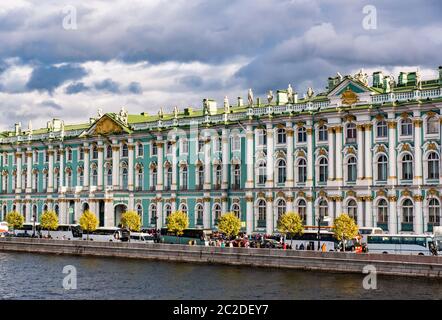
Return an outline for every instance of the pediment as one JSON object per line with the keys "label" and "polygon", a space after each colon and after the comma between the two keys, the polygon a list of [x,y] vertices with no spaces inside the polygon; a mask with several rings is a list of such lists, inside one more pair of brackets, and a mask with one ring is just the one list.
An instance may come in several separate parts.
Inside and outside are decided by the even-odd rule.
{"label": "pediment", "polygon": [[129,128],[119,121],[106,114],[92,124],[87,130],[83,132],[80,136],[96,136],[109,135],[125,133],[130,133],[131,131]]}
{"label": "pediment", "polygon": [[368,97],[374,92],[370,88],[361,82],[354,79],[350,77],[347,77],[326,95],[333,103],[337,103],[340,105],[352,105],[368,101]]}

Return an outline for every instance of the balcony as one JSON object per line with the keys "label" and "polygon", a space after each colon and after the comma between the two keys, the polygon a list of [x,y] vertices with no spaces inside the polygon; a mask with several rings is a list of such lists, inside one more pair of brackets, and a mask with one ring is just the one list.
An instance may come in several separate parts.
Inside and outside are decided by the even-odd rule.
{"label": "balcony", "polygon": [[401,223],[401,231],[404,231],[409,232],[413,231],[413,223]]}
{"label": "balcony", "polygon": [[265,228],[266,226],[266,220],[258,220],[257,223],[257,227],[260,228]]}

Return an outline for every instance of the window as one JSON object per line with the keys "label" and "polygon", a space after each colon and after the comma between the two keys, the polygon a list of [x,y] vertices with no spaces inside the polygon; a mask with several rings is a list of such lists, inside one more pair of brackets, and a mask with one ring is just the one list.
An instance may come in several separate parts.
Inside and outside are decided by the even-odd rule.
{"label": "window", "polygon": [[97,158],[98,160],[98,148],[95,146],[93,146],[92,149],[92,159],[96,160]]}
{"label": "window", "polygon": [[277,144],[286,144],[286,130],[282,128],[279,128],[277,131]]}
{"label": "window", "polygon": [[233,175],[234,179],[233,180],[233,185],[235,188],[239,188],[240,187],[240,183],[241,177],[240,178],[241,173],[240,166],[241,165],[237,164],[235,166],[234,164]]}
{"label": "window", "polygon": [[141,205],[137,205],[136,209],[137,213],[141,218],[143,214],[143,210]]}
{"label": "window", "polygon": [[79,158],[80,162],[82,160],[84,160],[84,148],[80,147],[79,150]]}
{"label": "window", "polygon": [[183,203],[182,205],[181,203],[180,210],[180,211],[187,215],[188,211],[187,205]]}
{"label": "window", "polygon": [[357,205],[355,200],[351,199],[352,200],[349,200],[347,207],[347,213],[350,217],[354,219],[357,224]]}
{"label": "window", "polygon": [[319,182],[323,183],[327,182],[328,178],[328,160],[324,157],[322,157],[319,161]]}
{"label": "window", "polygon": [[153,141],[151,145],[152,147],[152,156],[156,156],[158,152],[158,148],[156,143],[154,142]]}
{"label": "window", "polygon": [[258,184],[265,184],[266,180],[266,163],[265,161],[261,161],[258,165]]}
{"label": "window", "polygon": [[34,161],[33,159],[34,163],[38,163],[39,159],[38,158],[39,154],[38,151],[34,151]]}
{"label": "window", "polygon": [[323,217],[328,217],[328,204],[326,200],[322,199],[319,203],[319,213],[320,217],[325,218]]}
{"label": "window", "polygon": [[[8,166],[8,155],[6,152],[3,156],[4,164],[4,166]],[[46,153],[47,155],[47,152]]]}
{"label": "window", "polygon": [[167,166],[166,173],[166,184],[165,186],[170,188],[172,184],[172,168],[170,165],[168,168]]}
{"label": "window", "polygon": [[388,223],[388,207],[387,202],[385,199],[381,199],[378,203],[377,214],[378,219],[377,222],[380,223]]}
{"label": "window", "polygon": [[166,153],[168,154],[172,154],[172,149],[173,143],[170,141],[169,140],[166,144]]}
{"label": "window", "polygon": [[439,155],[435,152],[430,152],[427,159],[427,178],[430,179],[439,179]]}
{"label": "window", "polygon": [[318,141],[319,141],[323,142],[328,140],[327,126],[323,125],[318,127]]}
{"label": "window", "polygon": [[384,120],[382,120],[377,122],[376,129],[377,138],[386,138],[388,135],[388,129],[387,122]]}
{"label": "window", "polygon": [[240,151],[241,147],[241,140],[240,136],[236,134],[232,138],[232,151]]}
{"label": "window", "polygon": [[214,139],[214,151],[217,152],[221,151],[222,145],[222,138],[221,136],[219,137]]}
{"label": "window", "polygon": [[303,158],[301,158],[298,162],[298,182],[301,183],[305,183],[307,179],[307,164],[305,159]]}
{"label": "window", "polygon": [[262,199],[258,201],[258,227],[265,227],[266,215],[266,202]]}
{"label": "window", "polygon": [[346,143],[355,143],[356,141],[357,134],[356,129],[356,124],[354,123],[349,123],[346,128]]}
{"label": "window", "polygon": [[282,184],[286,182],[286,164],[285,160],[282,159],[277,162],[278,182],[278,183]]}
{"label": "window", "polygon": [[412,128],[413,128],[412,124],[412,120],[408,118],[401,120],[401,136],[411,136],[412,134]]}
{"label": "window", "polygon": [[171,205],[170,204],[166,204],[165,206],[165,210],[164,210],[165,212],[166,218],[170,216],[172,212],[171,207]]}
{"label": "window", "polygon": [[285,200],[281,199],[277,201],[277,215],[278,221],[281,217],[281,216],[285,214],[286,212],[286,204]]}
{"label": "window", "polygon": [[83,186],[84,182],[84,172],[82,169],[79,173],[78,179],[79,179],[78,185],[81,186]]}
{"label": "window", "polygon": [[150,223],[154,225],[156,225],[157,221],[157,208],[155,204],[152,204],[150,207],[150,219],[151,217]]}
{"label": "window", "polygon": [[204,146],[205,144],[204,139],[203,141],[201,137],[199,141],[198,139],[198,152],[203,152],[204,150]]}
{"label": "window", "polygon": [[152,188],[156,187],[157,183],[158,174],[157,173],[157,168],[155,167],[150,170],[152,171],[151,178],[152,179],[151,188]]}
{"label": "window", "polygon": [[259,129],[258,132],[258,146],[265,146],[267,142],[266,136],[266,132],[265,129]]}
{"label": "window", "polygon": [[307,139],[306,128],[304,127],[300,127],[298,130],[298,143],[305,143]]}
{"label": "window", "polygon": [[356,157],[352,156],[348,158],[347,165],[347,181],[350,182],[354,182],[356,181],[357,171],[357,164]]}
{"label": "window", "polygon": [[304,199],[300,199],[298,203],[298,214],[299,214],[301,218],[303,223],[306,224],[307,217],[306,214],[306,201]]}
{"label": "window", "polygon": [[413,223],[413,204],[411,200],[409,199],[405,199],[403,203],[402,210],[403,222],[406,223]]}
{"label": "window", "polygon": [[97,186],[98,184],[98,172],[96,168],[95,167],[92,171],[92,181],[91,185],[93,186]]}
{"label": "window", "polygon": [[140,167],[137,172],[137,186],[138,190],[143,190],[143,186],[144,176],[143,168],[141,167]]}
{"label": "window", "polygon": [[235,203],[232,206],[231,210],[235,215],[237,218],[241,219],[240,212],[240,208],[239,204]]}
{"label": "window", "polygon": [[66,184],[68,188],[71,188],[73,186],[72,183],[72,171],[70,170],[69,169],[66,175]]}
{"label": "window", "polygon": [[402,158],[402,180],[412,180],[413,178],[413,160],[411,155],[409,154],[404,154]]}
{"label": "window", "polygon": [[123,158],[128,157],[128,146],[125,142],[122,147],[122,156]]}
{"label": "window", "polygon": [[187,165],[183,165],[181,168],[181,182],[180,180],[181,187],[184,191],[185,190],[188,188],[188,170]]}
{"label": "window", "polygon": [[378,157],[377,164],[377,180],[380,181],[386,181],[387,179],[387,169],[388,163],[387,158],[385,155],[381,155]]}
{"label": "window", "polygon": [[213,209],[215,221],[215,225],[217,225],[219,220],[221,217],[221,206],[219,204],[215,204]]}
{"label": "window", "polygon": [[202,165],[198,166],[197,176],[198,180],[197,178],[197,182],[200,188],[201,187],[202,187],[204,183],[204,167],[205,166]]}
{"label": "window", "polygon": [[123,190],[127,190],[128,188],[128,171],[127,167],[123,167],[121,171],[122,187]]}
{"label": "window", "polygon": [[144,147],[142,143],[138,143],[137,147],[137,151],[138,157],[143,157],[144,155]]}
{"label": "window", "polygon": [[36,172],[33,174],[32,181],[32,189],[35,191],[37,191],[38,185],[38,172]]}
{"label": "window", "polygon": [[215,170],[215,186],[219,187],[221,186],[222,178],[222,166],[220,165],[216,165]]}
{"label": "window", "polygon": [[185,138],[183,138],[182,141],[182,153],[186,154],[190,151],[188,150],[189,148],[189,144],[187,139]]}
{"label": "window", "polygon": [[72,158],[73,152],[71,148],[68,148],[67,153],[67,161],[72,161]]}
{"label": "window", "polygon": [[61,157],[61,153],[60,150],[56,150],[56,162],[60,162]]}
{"label": "window", "polygon": [[112,147],[111,145],[107,145],[106,150],[106,158],[108,159],[112,158]]}
{"label": "window", "polygon": [[48,187],[49,179],[49,175],[48,173],[44,173],[43,185],[43,189],[45,193]]}
{"label": "window", "polygon": [[203,206],[200,204],[199,203],[196,207],[195,212],[196,210],[196,215],[197,219],[196,224],[199,225],[203,225],[203,212],[204,214]]}
{"label": "window", "polygon": [[427,134],[435,134],[439,133],[439,121],[437,117],[433,116],[433,117],[428,118],[427,123]]}
{"label": "window", "polygon": [[107,186],[112,186],[112,168],[109,168],[107,171]]}
{"label": "window", "polygon": [[439,226],[440,224],[440,204],[438,200],[436,199],[431,199],[429,203],[429,218],[428,222],[431,224]]}

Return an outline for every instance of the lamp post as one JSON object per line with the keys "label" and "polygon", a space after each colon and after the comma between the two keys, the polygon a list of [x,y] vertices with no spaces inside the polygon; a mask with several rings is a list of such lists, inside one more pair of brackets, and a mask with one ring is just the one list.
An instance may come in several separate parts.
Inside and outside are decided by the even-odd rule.
{"label": "lamp post", "polygon": [[35,237],[35,233],[36,225],[35,227],[36,223],[36,212],[34,212],[33,215],[33,233],[32,237],[34,238]]}
{"label": "lamp post", "polygon": [[320,243],[321,235],[320,237],[321,223],[321,210],[319,210],[318,219],[317,217],[318,227],[318,237],[317,235],[318,243],[318,252],[320,249]]}

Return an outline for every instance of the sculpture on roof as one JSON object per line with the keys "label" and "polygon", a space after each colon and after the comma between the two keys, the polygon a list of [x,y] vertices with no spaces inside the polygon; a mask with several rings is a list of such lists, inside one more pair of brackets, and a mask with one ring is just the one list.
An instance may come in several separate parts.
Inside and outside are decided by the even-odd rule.
{"label": "sculpture on roof", "polygon": [[31,120],[29,120],[27,133],[28,135],[32,135],[33,130],[32,125],[32,124]]}
{"label": "sculpture on roof", "polygon": [[368,75],[363,73],[363,69],[362,69],[353,77],[357,80],[367,86],[368,86]]}
{"label": "sculpture on roof", "polygon": [[126,126],[128,123],[128,113],[125,109],[124,106],[123,106],[120,111],[118,116],[119,120],[125,124]]}
{"label": "sculpture on roof", "polygon": [[287,98],[289,103],[293,103],[293,87],[292,89],[291,84],[289,84],[287,90]]}
{"label": "sculpture on roof", "polygon": [[174,118],[178,118],[179,111],[177,106],[175,106],[173,111],[174,115]]}
{"label": "sculpture on roof", "polygon": [[340,83],[343,79],[343,76],[338,72],[337,71],[337,76],[339,80]]}
{"label": "sculpture on roof", "polygon": [[274,97],[273,94],[272,90],[269,90],[267,96],[268,104],[272,104],[271,103]]}
{"label": "sculpture on roof", "polygon": [[230,113],[230,106],[229,101],[227,96],[225,96],[224,101],[224,113]]}
{"label": "sculpture on roof", "polygon": [[158,115],[160,119],[162,119],[164,114],[163,108],[162,106],[158,112]]}
{"label": "sculpture on roof", "polygon": [[97,114],[98,118],[101,118],[103,116],[103,112],[102,108],[98,108]]}
{"label": "sculpture on roof", "polygon": [[309,98],[313,97],[314,93],[313,89],[310,87],[309,87],[307,91],[307,97]]}
{"label": "sculpture on roof", "polygon": [[248,91],[248,102],[249,106],[253,106],[254,99],[253,94],[253,92],[251,88]]}

